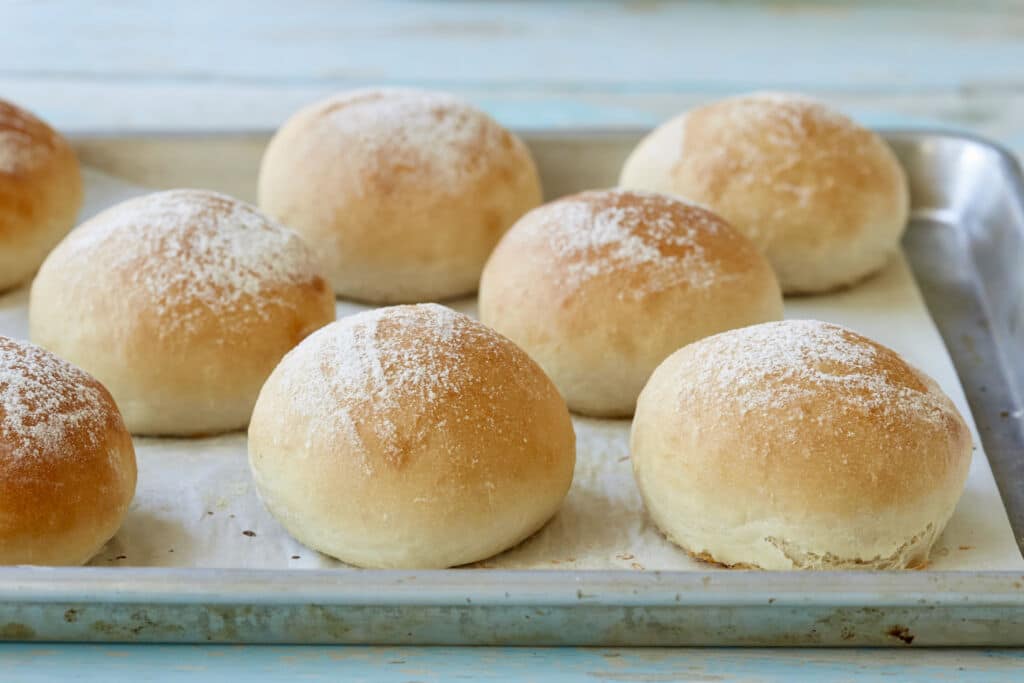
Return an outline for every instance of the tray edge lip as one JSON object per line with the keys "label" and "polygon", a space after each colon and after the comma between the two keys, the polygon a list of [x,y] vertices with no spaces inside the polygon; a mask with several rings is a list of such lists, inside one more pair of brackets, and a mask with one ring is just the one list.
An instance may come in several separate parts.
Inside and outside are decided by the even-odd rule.
{"label": "tray edge lip", "polygon": [[82,603],[157,604],[295,604],[401,606],[567,606],[588,605],[608,607],[699,606],[755,607],[760,606],[952,607],[1006,607],[1024,610],[1024,571],[995,570],[926,572],[922,571],[828,571],[806,572],[719,571],[551,570],[441,570],[277,569],[10,567],[0,570],[0,605]]}
{"label": "tray edge lip", "polygon": [[[277,129],[262,127],[249,128],[143,129],[86,128],[67,132],[65,136],[72,142],[101,142],[105,140],[173,140],[189,138],[204,139],[230,138],[237,139],[272,136]],[[1007,160],[1019,167],[1016,154],[1008,147],[995,139],[964,129],[940,126],[892,126],[885,125],[868,127],[885,138],[903,136],[916,138],[937,137],[967,141],[993,150],[999,157]],[[513,126],[508,129],[516,134],[537,138],[553,137],[562,138],[574,138],[617,137],[642,135],[654,130],[651,126],[624,125],[620,126],[593,126],[577,127],[547,126],[543,127]]]}

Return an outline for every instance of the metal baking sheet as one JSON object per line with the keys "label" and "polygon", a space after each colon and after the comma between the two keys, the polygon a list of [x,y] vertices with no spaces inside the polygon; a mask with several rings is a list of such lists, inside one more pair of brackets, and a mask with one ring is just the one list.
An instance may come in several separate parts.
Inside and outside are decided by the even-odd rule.
{"label": "metal baking sheet", "polygon": [[[1002,558],[973,564],[940,558],[935,565],[972,567],[967,572],[819,573],[778,574],[713,570],[697,565],[685,571],[510,571],[506,569],[405,573],[370,571],[97,568],[0,570],[0,636],[13,638],[171,641],[600,644],[1019,644],[1024,641],[1021,558],[1014,548],[1012,562]],[[1021,532],[1014,459],[1021,456],[1020,371],[1009,362],[1020,357],[1020,268],[1023,226],[1019,171],[1011,158],[985,142],[951,135],[890,132],[888,136],[910,173],[915,211],[904,249],[954,360],[1018,538]],[[97,137],[77,141],[84,163],[149,187],[207,186],[252,199],[253,177],[266,135]],[[619,163],[638,137],[632,133],[527,133],[550,195],[613,184]],[[1001,508],[973,518],[959,514],[962,530],[1007,523]],[[872,310],[863,290],[853,305]],[[182,554],[174,564],[203,564]],[[519,564],[497,566],[536,566],[536,558]],[[978,567],[998,567],[1005,571],[978,571]],[[150,557],[145,564],[168,564]]]}

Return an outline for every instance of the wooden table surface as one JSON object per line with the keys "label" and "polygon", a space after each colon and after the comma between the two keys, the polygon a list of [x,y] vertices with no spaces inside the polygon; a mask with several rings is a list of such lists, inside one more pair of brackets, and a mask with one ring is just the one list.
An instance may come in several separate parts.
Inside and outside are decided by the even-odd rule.
{"label": "wooden table surface", "polygon": [[[73,2],[0,0],[0,96],[24,104],[67,132],[107,130],[225,130],[274,128],[298,106],[344,88],[376,84],[405,84],[449,90],[464,95],[515,128],[649,126],[693,104],[739,91],[770,88],[801,91],[819,96],[872,125],[938,126],[973,131],[1024,153],[1024,1],[823,2],[589,3],[464,2],[352,3],[261,0],[181,3]],[[812,651],[245,647],[0,644],[0,680],[49,680],[76,672],[88,680],[164,678],[273,680],[281,677],[391,681],[516,678],[521,680],[716,681],[870,679],[895,676],[900,680],[1021,680],[1022,656],[1006,651]]]}
{"label": "wooden table surface", "polygon": [[730,93],[763,88],[800,90],[822,97],[870,123],[938,125],[969,129],[1024,151],[1024,1],[825,2],[593,3],[454,2],[362,3],[247,0],[189,3],[172,11],[144,3],[106,2],[77,3],[39,0],[0,3],[0,93],[28,105],[65,130],[273,128],[300,105],[340,89],[371,84],[411,84],[451,90],[469,97],[511,126],[650,126],[690,105]]}

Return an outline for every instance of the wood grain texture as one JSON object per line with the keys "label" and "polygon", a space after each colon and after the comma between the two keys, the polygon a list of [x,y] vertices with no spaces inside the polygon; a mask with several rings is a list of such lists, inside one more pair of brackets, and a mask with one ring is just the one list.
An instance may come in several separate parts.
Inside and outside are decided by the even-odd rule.
{"label": "wood grain texture", "polygon": [[884,86],[896,91],[1020,85],[1024,27],[1020,3],[934,2],[891,3],[769,2],[692,3],[412,2],[279,2],[264,0],[181,3],[172,11],[156,12],[149,3],[92,2],[88,11],[69,11],[67,2],[37,1],[7,4],[8,39],[0,46],[0,64],[5,75],[32,78],[64,77],[175,82],[226,82],[256,84],[418,82],[442,87],[544,85],[575,90],[656,88],[716,90],[756,87],[769,80],[782,87],[817,85],[842,92]]}
{"label": "wood grain texture", "polygon": [[968,681],[991,683],[1016,680],[1024,661],[1019,653],[1008,651],[907,651],[686,649],[480,648],[410,647],[200,646],[150,645],[139,646],[0,644],[0,678],[28,682],[65,679],[71,671],[80,681],[143,680],[277,681],[281,680],[370,681],[377,683],[403,683],[453,680],[559,682],[598,682],[720,681],[741,683],[891,680],[910,683]]}
{"label": "wood grain texture", "polygon": [[881,2],[579,3],[493,2],[419,3],[223,2],[194,4],[160,12],[151,6],[107,1],[91,3],[88,12],[75,3],[40,0],[4,3],[0,32],[0,94],[30,106],[65,130],[272,128],[301,105],[341,89],[371,84],[408,84],[448,89],[465,95],[513,126],[649,126],[684,108],[728,93],[761,88],[795,89],[818,95],[873,124],[946,125],[991,136],[1022,152],[1024,142],[1024,2]]}

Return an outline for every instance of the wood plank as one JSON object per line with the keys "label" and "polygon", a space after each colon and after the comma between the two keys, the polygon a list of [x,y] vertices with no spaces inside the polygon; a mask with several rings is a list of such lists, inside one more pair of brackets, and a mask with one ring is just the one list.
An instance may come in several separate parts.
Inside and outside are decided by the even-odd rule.
{"label": "wood plank", "polygon": [[1018,0],[991,2],[831,3],[827,2],[631,3],[460,2],[450,3],[329,3],[302,1],[244,0],[180,4],[159,14],[148,5],[103,0],[84,6],[52,0],[5,3],[3,10],[4,37],[0,42],[0,77],[45,81],[60,79],[175,85],[213,82],[269,86],[337,88],[370,83],[417,83],[439,87],[544,87],[552,94],[657,90],[713,92],[764,86],[849,92],[886,91],[897,93],[976,87],[1020,88],[1024,82],[1024,5]]}
{"label": "wood plank", "polygon": [[939,125],[975,131],[1024,152],[1024,1],[864,3],[851,7],[825,2],[637,3],[319,3],[300,0],[283,5],[265,0],[234,0],[185,6],[160,15],[145,6],[102,0],[85,11],[66,1],[7,2],[0,12],[0,95],[19,101],[66,130],[266,129],[275,127],[300,105],[345,88],[375,83],[403,83],[454,90],[476,102],[515,127],[649,126],[687,107],[729,93],[764,87],[797,89],[818,95],[873,125]]}
{"label": "wood plank", "polygon": [[1024,664],[1024,654],[1012,651],[952,650],[879,650],[867,652],[852,650],[635,649],[517,648],[239,646],[117,645],[92,645],[0,644],[0,673],[5,679],[31,682],[70,678],[86,681],[177,679],[187,675],[195,680],[279,681],[283,676],[295,680],[363,680],[383,683],[416,681],[481,680],[578,681],[721,681],[725,683],[784,681],[788,683],[836,680],[897,680],[906,683],[968,680],[982,683],[1015,680]]}

